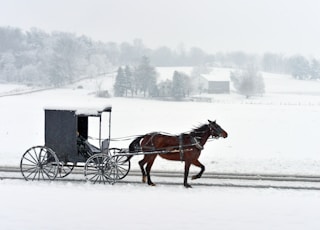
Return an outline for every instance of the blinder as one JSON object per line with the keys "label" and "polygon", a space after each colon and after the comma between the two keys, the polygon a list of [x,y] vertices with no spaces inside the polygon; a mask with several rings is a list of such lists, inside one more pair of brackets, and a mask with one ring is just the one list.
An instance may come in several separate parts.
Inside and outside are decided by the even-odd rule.
{"label": "blinder", "polygon": [[222,136],[223,131],[221,127],[214,122],[216,121],[212,122],[209,119],[209,126],[208,124],[210,132],[210,133],[213,138],[218,138]]}

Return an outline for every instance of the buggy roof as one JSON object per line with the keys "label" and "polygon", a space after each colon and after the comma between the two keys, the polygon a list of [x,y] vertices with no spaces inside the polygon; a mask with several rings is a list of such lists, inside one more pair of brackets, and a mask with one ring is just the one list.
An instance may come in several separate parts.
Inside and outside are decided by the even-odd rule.
{"label": "buggy roof", "polygon": [[76,115],[81,116],[99,116],[104,112],[111,112],[112,110],[112,106],[109,105],[98,108],[99,107],[89,107],[85,108],[81,107],[48,107],[44,108],[44,110],[48,110],[63,111],[71,111],[75,112]]}

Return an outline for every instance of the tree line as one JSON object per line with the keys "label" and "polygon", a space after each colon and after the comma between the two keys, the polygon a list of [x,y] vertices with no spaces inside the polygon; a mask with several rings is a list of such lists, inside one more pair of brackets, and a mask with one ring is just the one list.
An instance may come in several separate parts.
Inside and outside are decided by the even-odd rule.
{"label": "tree line", "polygon": [[130,95],[133,96],[142,93],[144,97],[149,96],[156,96],[157,73],[154,67],[150,63],[149,58],[142,56],[141,63],[133,68],[127,64],[125,67],[119,67],[117,73],[114,86],[114,90],[115,96],[126,96]]}
{"label": "tree line", "polygon": [[[201,86],[197,80],[203,74],[208,73],[205,67],[194,67],[190,76],[182,72],[174,71],[172,78],[157,83],[157,78],[158,74],[154,66],[150,65],[150,59],[144,56],[141,61],[137,66],[130,66],[128,65],[119,67],[116,76],[114,86],[114,95],[118,97],[137,97],[141,96],[146,97],[151,97],[164,98],[178,100],[182,100],[188,97],[192,94],[200,94],[203,92],[205,87],[201,88]],[[265,86],[263,77],[261,72],[259,72],[254,66],[250,65],[244,70],[237,70],[230,72],[230,78],[237,92],[247,98],[254,96],[262,96],[265,92]]]}
{"label": "tree line", "polygon": [[[58,32],[47,33],[41,30],[34,28],[27,31],[23,31],[18,28],[6,27],[0,27],[0,81],[5,82],[20,82],[30,84],[36,84],[56,86],[60,86],[83,78],[94,77],[110,72],[120,66],[138,66],[143,56],[148,57],[148,61],[155,66],[194,66],[209,65],[215,67],[229,67],[233,68],[244,69],[250,64],[257,66],[258,70],[269,72],[290,74],[297,79],[320,79],[320,61],[314,58],[307,58],[301,55],[287,56],[279,54],[269,53],[261,55],[250,54],[243,52],[235,52],[208,54],[196,46],[186,50],[183,45],[176,49],[171,49],[165,46],[154,49],[146,48],[141,39],[135,39],[132,43],[124,42],[120,44],[113,42],[106,42],[94,41],[90,38],[86,36],[78,36],[72,33]],[[129,87],[134,87],[133,93],[141,92],[145,94],[151,94],[150,85],[154,84],[147,81],[141,81],[141,83]],[[162,84],[157,94],[168,92],[171,83],[167,82]],[[134,70],[134,77],[142,76],[145,69],[138,68]]]}
{"label": "tree line", "polygon": [[121,66],[118,68],[117,73],[115,80],[114,89],[115,96],[121,97],[128,96],[133,96],[154,97],[169,98],[173,98],[177,100],[181,100],[190,94],[191,90],[191,77],[182,72],[174,71],[173,75],[172,80],[167,79],[158,83],[157,79],[158,75],[154,66],[150,62],[149,57],[143,56],[140,63],[135,66],[131,66],[127,65],[123,67]]}

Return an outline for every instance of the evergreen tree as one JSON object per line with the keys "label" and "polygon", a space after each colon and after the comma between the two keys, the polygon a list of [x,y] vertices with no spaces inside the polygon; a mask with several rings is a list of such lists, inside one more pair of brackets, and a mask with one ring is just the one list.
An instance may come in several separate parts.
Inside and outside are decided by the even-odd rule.
{"label": "evergreen tree", "polygon": [[313,59],[311,63],[310,69],[310,73],[311,79],[320,79],[320,62],[318,60],[314,59]]}
{"label": "evergreen tree", "polygon": [[136,86],[136,90],[140,90],[143,94],[144,98],[148,92],[151,96],[156,87],[156,80],[157,74],[155,69],[152,65],[151,67],[149,59],[145,56],[143,56],[141,60],[141,62],[136,68],[134,73],[134,77]]}
{"label": "evergreen tree", "polygon": [[132,92],[131,93],[131,96],[133,96],[134,89],[133,78],[133,74],[131,69],[129,65],[126,65],[124,70],[125,80],[125,87],[126,85],[125,95],[128,96],[128,91]]}
{"label": "evergreen tree", "polygon": [[304,57],[300,55],[298,55],[293,57],[292,57],[288,60],[289,64],[290,71],[292,75],[294,78],[303,80],[304,79],[309,79],[310,77],[310,69],[308,60]]}
{"label": "evergreen tree", "polygon": [[188,95],[190,90],[190,79],[186,74],[178,72],[179,71],[174,71],[172,83],[172,97],[178,100],[180,100]]}
{"label": "evergreen tree", "polygon": [[114,92],[115,96],[121,97],[125,95],[126,89],[126,79],[124,71],[121,66],[120,68],[119,66],[117,73],[117,75],[115,81],[114,88]]}

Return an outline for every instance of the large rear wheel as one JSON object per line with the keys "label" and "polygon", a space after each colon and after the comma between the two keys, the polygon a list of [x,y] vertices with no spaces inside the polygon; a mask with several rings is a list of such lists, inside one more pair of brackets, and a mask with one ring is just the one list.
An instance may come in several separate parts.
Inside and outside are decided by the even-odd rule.
{"label": "large rear wheel", "polygon": [[99,153],[100,154],[95,154],[93,155],[86,161],[84,169],[84,175],[87,181],[89,181],[95,184],[96,183],[104,183],[102,184],[110,183],[110,180],[108,174],[109,168],[107,164],[107,162],[109,158],[107,154]]}
{"label": "large rear wheel", "polygon": [[21,172],[25,180],[54,180],[58,174],[59,166],[59,162],[58,158],[54,152],[54,151],[47,147],[43,146],[36,146],[32,147],[25,152],[21,158],[20,167]]}

